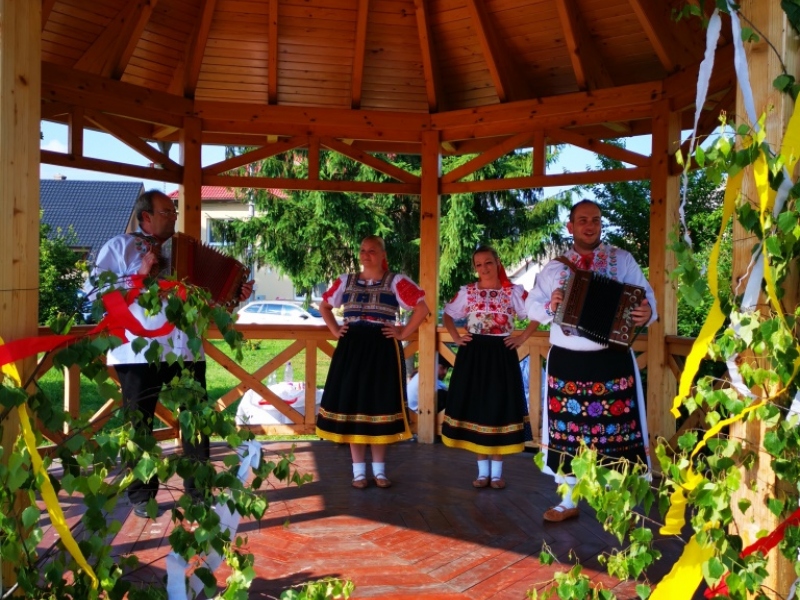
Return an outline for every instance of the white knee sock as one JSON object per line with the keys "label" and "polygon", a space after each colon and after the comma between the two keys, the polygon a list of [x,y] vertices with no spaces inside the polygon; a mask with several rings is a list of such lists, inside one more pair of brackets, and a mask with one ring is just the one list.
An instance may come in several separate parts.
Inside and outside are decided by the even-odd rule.
{"label": "white knee sock", "polygon": [[491,477],[493,480],[497,480],[502,479],[503,461],[491,460]]}
{"label": "white knee sock", "polygon": [[372,468],[373,476],[377,478],[377,477],[381,477],[385,478],[385,462],[372,462]]}
{"label": "white knee sock", "polygon": [[366,479],[366,463],[353,463],[353,480]]}
{"label": "white knee sock", "polygon": [[573,500],[572,495],[575,484],[566,484],[568,489],[566,493],[559,504],[559,505],[567,509],[574,508],[576,505]]}
{"label": "white knee sock", "polygon": [[488,478],[490,474],[489,460],[477,460],[478,468],[478,478]]}

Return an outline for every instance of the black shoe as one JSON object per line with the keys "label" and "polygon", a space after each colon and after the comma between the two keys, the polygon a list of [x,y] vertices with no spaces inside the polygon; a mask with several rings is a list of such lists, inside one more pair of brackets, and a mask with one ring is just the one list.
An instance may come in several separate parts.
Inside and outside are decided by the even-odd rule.
{"label": "black shoe", "polygon": [[[151,518],[147,511],[148,501],[142,501],[144,502],[135,503],[133,506],[133,513],[137,516],[141,518]],[[157,505],[156,512],[154,519],[159,517],[164,513]]]}

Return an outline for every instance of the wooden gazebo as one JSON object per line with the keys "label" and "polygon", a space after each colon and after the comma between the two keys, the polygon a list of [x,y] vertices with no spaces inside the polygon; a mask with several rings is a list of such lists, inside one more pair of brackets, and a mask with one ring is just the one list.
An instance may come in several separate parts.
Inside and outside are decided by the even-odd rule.
{"label": "wooden gazebo", "polygon": [[[5,214],[2,237],[2,336],[8,340],[35,333],[37,300],[38,166],[40,162],[178,183],[180,187],[180,231],[200,233],[200,189],[202,185],[420,194],[422,218],[420,284],[434,296],[437,289],[439,195],[457,192],[645,179],[652,180],[650,275],[663,316],[649,331],[647,353],[652,432],[669,435],[672,421],[666,406],[675,389],[663,338],[676,332],[675,298],[667,277],[672,259],[664,249],[677,217],[679,170],[674,163],[682,129],[692,128],[698,67],[704,53],[705,35],[698,19],[673,20],[683,2],[652,0],[177,0],[2,0],[0,119],[0,196]],[[707,134],[715,127],[720,110],[734,111],[736,90],[729,22],[720,44],[699,131]],[[544,149],[551,144],[570,144],[622,160],[630,167],[615,171],[547,174]],[[310,177],[306,180],[273,180],[227,175],[228,170],[300,146],[308,149]],[[397,183],[376,184],[322,180],[317,175],[321,147],[347,155],[391,176]],[[160,168],[146,168],[83,155],[84,130],[103,129],[143,155]],[[532,173],[517,179],[463,183],[462,177],[520,146],[533,148]],[[436,326],[430,318],[419,331],[422,397],[432,398]],[[39,118],[69,124],[69,152],[38,151]],[[200,148],[207,144],[245,145],[257,148],[249,154],[203,167]],[[419,153],[422,157],[422,176],[398,170],[374,154],[384,152]],[[604,139],[651,133],[651,157],[604,144]],[[446,174],[440,171],[443,154],[476,154],[466,165]],[[422,441],[433,441],[434,412],[424,405],[418,431]],[[175,142],[181,146],[177,163],[149,142]]]}

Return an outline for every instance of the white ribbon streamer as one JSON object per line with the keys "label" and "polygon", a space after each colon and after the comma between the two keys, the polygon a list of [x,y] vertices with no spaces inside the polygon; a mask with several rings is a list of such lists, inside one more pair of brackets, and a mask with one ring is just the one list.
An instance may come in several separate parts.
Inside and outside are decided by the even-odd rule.
{"label": "white ribbon streamer", "polygon": [[[189,578],[187,590],[186,571],[189,565],[180,555],[171,550],[167,557],[167,588],[168,600],[189,600],[189,588],[192,592],[192,598],[196,597],[205,589],[202,581],[194,574]],[[244,482],[251,469],[257,468],[261,460],[261,446],[259,442],[252,440],[243,444],[236,450],[241,459],[237,476],[240,481]],[[236,511],[231,511],[226,503],[218,503],[212,508],[220,517],[220,527],[223,532],[228,532],[231,539],[237,531],[242,516]],[[208,555],[198,557],[212,573],[219,567],[223,559],[216,550],[212,550]]]}

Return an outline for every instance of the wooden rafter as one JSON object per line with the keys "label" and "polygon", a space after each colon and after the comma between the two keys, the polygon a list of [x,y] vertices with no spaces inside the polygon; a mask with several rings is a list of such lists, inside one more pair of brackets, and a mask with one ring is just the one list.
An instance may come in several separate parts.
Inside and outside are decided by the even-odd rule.
{"label": "wooden rafter", "polygon": [[443,97],[441,93],[441,84],[438,67],[435,58],[428,14],[428,0],[414,0],[416,19],[420,46],[427,101],[430,112],[436,112],[439,108],[439,99]]}
{"label": "wooden rafter", "polygon": [[44,30],[56,0],[41,0],[42,4],[42,30]]}
{"label": "wooden rafter", "polygon": [[183,95],[188,98],[193,98],[196,90],[203,58],[207,44],[217,0],[203,0],[202,8],[191,39],[184,62],[183,81]]}
{"label": "wooden rafter", "polygon": [[268,55],[267,59],[268,79],[268,104],[277,104],[278,92],[278,25],[279,15],[278,4],[279,0],[269,0],[268,44]]}
{"label": "wooden rafter", "polygon": [[411,184],[418,183],[420,178],[416,175],[399,168],[383,160],[356,149],[334,138],[325,137],[320,140],[321,144],[327,148],[352,159],[396,179],[401,182]]}
{"label": "wooden rafter", "polygon": [[464,164],[450,171],[442,176],[441,180],[443,184],[457,181],[514,150],[528,144],[534,137],[534,132],[525,132],[512,136],[505,140]]}
{"label": "wooden rafter", "polygon": [[76,106],[70,113],[69,118],[68,154],[74,157],[79,157],[83,156],[84,138],[84,108]]}
{"label": "wooden rafter", "polygon": [[367,26],[369,13],[369,0],[358,0],[357,18],[353,56],[353,68],[351,78],[351,107],[355,109],[360,108],[361,102],[365,59]]}
{"label": "wooden rafter", "polygon": [[651,161],[650,157],[622,148],[609,144],[603,142],[597,139],[585,136],[563,129],[557,130],[546,130],[546,136],[550,139],[553,144],[566,143],[604,156],[640,167],[646,167],[650,165]]}
{"label": "wooden rafter", "polygon": [[592,39],[591,34],[581,18],[581,13],[575,0],[556,0],[556,5],[570,58],[578,86],[582,90],[591,90],[601,88],[613,87],[613,81],[602,60],[599,49]]}
{"label": "wooden rafter", "polygon": [[131,132],[122,124],[113,118],[98,111],[92,110],[86,110],[86,119],[92,122],[102,130],[111,135],[157,165],[169,171],[180,171],[181,167],[167,156]]}
{"label": "wooden rafter", "polygon": [[307,157],[307,161],[308,179],[312,181],[319,180],[320,172],[320,137],[313,136],[309,139]]}
{"label": "wooden rafter", "polygon": [[276,189],[314,191],[347,192],[370,194],[386,194],[419,195],[420,191],[420,184],[396,183],[381,183],[335,180],[318,180],[314,181],[290,178],[271,178],[217,175],[209,176],[203,175],[203,185],[210,185],[237,188],[242,187],[258,189]]}
{"label": "wooden rafter", "polygon": [[44,120],[53,120],[56,116],[67,115],[72,111],[72,106],[58,102],[43,102],[41,104],[41,118]]}
{"label": "wooden rafter", "polygon": [[441,194],[472,193],[503,190],[568,186],[627,181],[636,181],[649,179],[651,171],[650,167],[634,167],[636,168],[554,174],[550,175],[535,175],[524,177],[448,183],[441,186]]}
{"label": "wooden rafter", "polygon": [[506,102],[528,97],[524,89],[524,79],[520,78],[514,67],[515,63],[512,55],[505,50],[492,25],[484,4],[483,0],[467,0],[466,4],[488,68],[500,102]]}
{"label": "wooden rafter", "polygon": [[181,182],[182,174],[181,172],[127,164],[87,157],[74,157],[64,153],[40,150],[40,162],[44,164],[108,173],[148,180],[147,179],[177,184]]}
{"label": "wooden rafter", "polygon": [[236,168],[283,153],[287,152],[299,147],[307,146],[309,141],[307,136],[299,136],[284,141],[280,141],[260,147],[243,154],[235,156],[203,168],[203,174],[204,178],[208,176],[216,176]]}
{"label": "wooden rafter", "polygon": [[75,69],[117,79],[121,77],[158,0],[135,0],[125,4],[123,8],[75,64]]}
{"label": "wooden rafter", "polygon": [[692,37],[687,27],[679,26],[672,20],[669,5],[661,0],[629,0],[632,9],[654,49],[664,69],[669,73],[673,73],[679,68],[696,62],[692,57],[697,55],[698,40]]}

